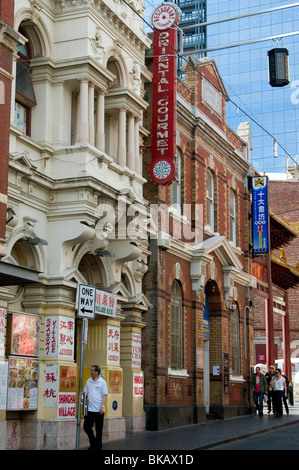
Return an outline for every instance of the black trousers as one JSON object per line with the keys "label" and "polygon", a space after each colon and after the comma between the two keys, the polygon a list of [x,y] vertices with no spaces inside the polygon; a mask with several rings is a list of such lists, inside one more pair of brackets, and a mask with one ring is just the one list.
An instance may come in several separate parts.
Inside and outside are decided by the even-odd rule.
{"label": "black trousers", "polygon": [[[100,414],[99,412],[90,412],[89,410],[87,416],[84,417],[84,421],[83,428],[89,439],[90,445],[90,450],[101,450],[102,446],[102,433],[104,418],[104,414]],[[96,433],[94,436],[93,427],[95,423],[95,429]]]}
{"label": "black trousers", "polygon": [[274,414],[279,415],[277,416],[282,416],[283,412],[282,404],[282,400],[284,392],[285,391],[274,390],[273,393],[273,410]]}

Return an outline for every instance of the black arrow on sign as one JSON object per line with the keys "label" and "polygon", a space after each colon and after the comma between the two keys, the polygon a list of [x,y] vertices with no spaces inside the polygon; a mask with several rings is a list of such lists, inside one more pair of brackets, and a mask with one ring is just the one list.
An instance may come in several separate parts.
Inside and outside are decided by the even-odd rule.
{"label": "black arrow on sign", "polygon": [[84,312],[89,313],[93,313],[93,310],[89,310],[85,309],[85,307],[83,307],[82,309],[81,307],[81,312],[86,313]]}

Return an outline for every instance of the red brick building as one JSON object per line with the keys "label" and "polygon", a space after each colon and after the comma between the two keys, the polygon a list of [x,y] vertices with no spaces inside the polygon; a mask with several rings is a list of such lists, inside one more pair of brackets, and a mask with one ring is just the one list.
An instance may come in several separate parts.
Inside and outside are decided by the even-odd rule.
{"label": "red brick building", "polygon": [[[185,82],[178,80],[177,107],[177,180],[169,186],[158,185],[149,179],[144,194],[151,204],[158,204],[161,211],[156,236],[151,237],[149,269],[144,279],[144,292],[152,306],[144,316],[146,326],[142,331],[145,407],[147,428],[153,430],[205,421],[209,413],[223,418],[248,412],[250,396],[248,382],[253,356],[253,336],[252,289],[255,280],[251,274],[250,235],[249,225],[250,199],[247,178],[251,173],[250,156],[250,130],[247,122],[236,133],[226,125],[225,108],[228,96],[214,61],[208,58],[199,60],[190,57],[185,69]],[[144,177],[148,176],[152,153],[148,150],[144,152]],[[151,127],[151,108],[144,121],[147,128]],[[166,218],[169,223],[169,230],[162,226]],[[146,92],[151,103],[151,86]]]}

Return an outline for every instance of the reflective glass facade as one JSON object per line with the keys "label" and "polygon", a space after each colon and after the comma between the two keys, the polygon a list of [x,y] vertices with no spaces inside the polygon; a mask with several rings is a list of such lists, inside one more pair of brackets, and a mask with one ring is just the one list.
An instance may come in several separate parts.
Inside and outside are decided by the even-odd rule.
{"label": "reflective glass facade", "polygon": [[[286,168],[286,154],[290,155],[289,161],[292,165],[299,152],[299,34],[279,39],[279,46],[285,48],[289,51],[289,62],[290,84],[281,88],[272,88],[268,81],[268,59],[267,52],[276,46],[276,41],[270,39],[266,41],[210,52],[206,55],[214,58],[231,100],[227,105],[227,124],[236,131],[240,122],[249,121],[251,125],[253,140],[252,163],[259,172],[284,172]],[[290,8],[207,26],[205,39],[208,48],[214,48],[299,31],[299,7]],[[294,0],[251,0],[247,2],[240,0],[206,0],[206,21],[210,22],[215,20],[257,12],[294,3]],[[163,2],[156,0],[150,2],[145,0],[145,20],[149,22],[152,8]],[[277,139],[277,158],[274,157],[274,142],[273,137]],[[150,30],[145,24],[145,29]]]}
{"label": "reflective glass facade", "polygon": [[[227,123],[235,131],[241,121],[251,121],[253,141],[252,163],[259,172],[284,172],[286,168],[286,152],[295,160],[299,150],[299,34],[279,39],[279,46],[285,48],[289,51],[289,62],[290,84],[281,88],[271,87],[268,81],[268,59],[267,52],[276,46],[276,40],[271,40],[206,53],[215,60],[232,102],[227,104]],[[299,6],[231,21],[207,26],[207,43],[209,48],[249,41],[299,31]],[[207,21],[213,21],[222,18],[226,18],[264,10],[294,3],[292,0],[278,1],[251,0],[247,2],[239,0],[207,0]],[[271,135],[275,137],[280,145],[277,146],[277,159],[273,153],[273,139]],[[254,120],[247,117],[243,110]]]}

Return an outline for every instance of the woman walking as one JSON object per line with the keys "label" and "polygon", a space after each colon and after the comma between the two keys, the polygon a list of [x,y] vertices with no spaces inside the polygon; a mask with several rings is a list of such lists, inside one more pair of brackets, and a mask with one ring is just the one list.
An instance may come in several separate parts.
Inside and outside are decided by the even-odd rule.
{"label": "woman walking", "polygon": [[287,396],[287,392],[286,381],[284,377],[282,375],[281,369],[277,368],[275,372],[275,376],[273,379],[273,410],[274,414],[278,417],[282,417],[283,410],[282,405],[282,399],[284,395]]}

